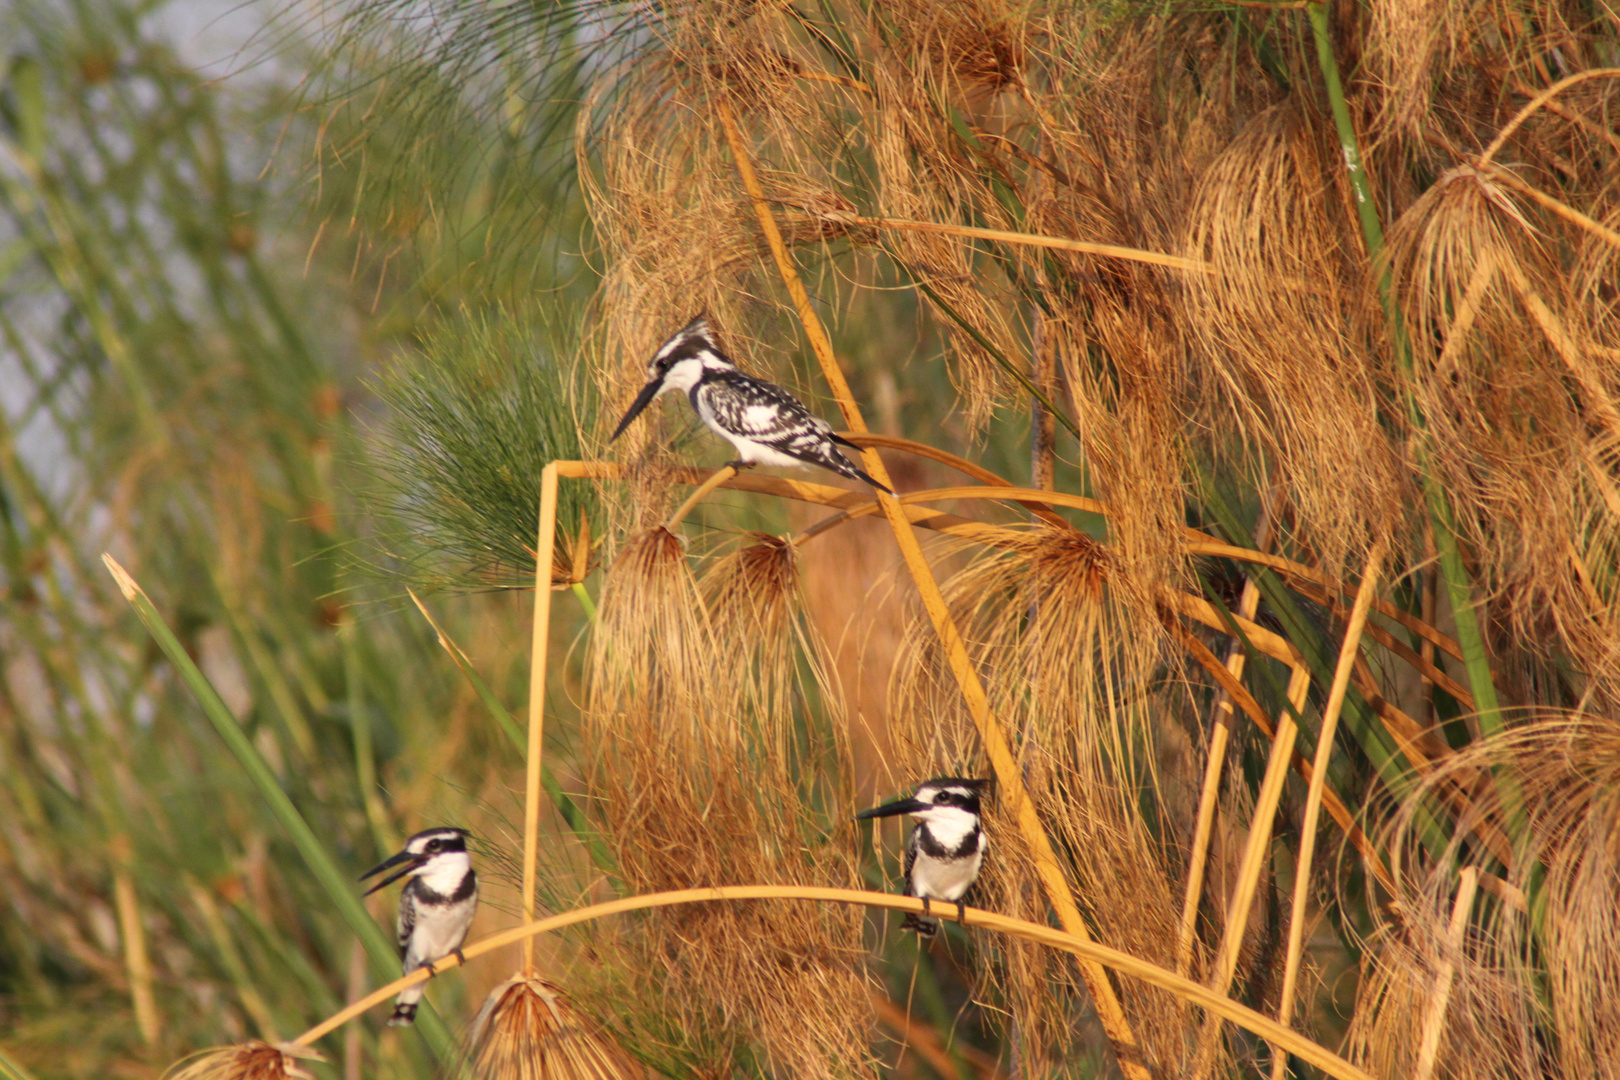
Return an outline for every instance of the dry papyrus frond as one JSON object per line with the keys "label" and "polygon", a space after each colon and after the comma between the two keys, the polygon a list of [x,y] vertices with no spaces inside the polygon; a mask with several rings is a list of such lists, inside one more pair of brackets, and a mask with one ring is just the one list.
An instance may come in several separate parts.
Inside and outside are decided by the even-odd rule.
{"label": "dry papyrus frond", "polygon": [[[1400,218],[1390,233],[1389,266],[1413,360],[1412,391],[1427,425],[1425,444],[1429,468],[1441,478],[1454,505],[1457,531],[1484,555],[1482,580],[1520,642],[1561,642],[1577,657],[1605,702],[1612,702],[1620,686],[1620,635],[1615,622],[1613,584],[1592,570],[1607,564],[1620,540],[1620,486],[1614,449],[1620,442],[1620,367],[1609,350],[1616,328],[1590,296],[1578,293],[1552,251],[1560,226],[1487,173],[1461,165],[1444,176]],[[1611,265],[1605,256],[1587,255],[1588,265]]]}
{"label": "dry papyrus frond", "polygon": [[165,1074],[167,1080],[314,1080],[312,1074],[298,1064],[299,1060],[323,1060],[319,1053],[307,1047],[287,1043],[273,1044],[253,1040],[243,1044],[207,1050]]}
{"label": "dry papyrus frond", "polygon": [[1192,375],[1210,386],[1203,404],[1210,427],[1240,438],[1276,464],[1306,539],[1328,568],[1342,568],[1347,557],[1388,525],[1398,508],[1398,465],[1380,421],[1373,369],[1348,331],[1366,317],[1355,310],[1363,300],[1346,206],[1318,124],[1313,131],[1292,104],[1273,106],[1252,119],[1202,176],[1190,216],[1187,254],[1207,260],[1216,272],[1187,279],[1191,302],[1185,309],[1203,347]]}
{"label": "dry papyrus frond", "polygon": [[[1442,962],[1454,966],[1453,986],[1441,1033],[1438,1074],[1484,1078],[1613,1076],[1620,1070],[1620,930],[1620,846],[1620,725],[1608,718],[1566,714],[1517,727],[1456,754],[1403,801],[1386,838],[1397,880],[1397,901],[1369,944],[1351,1038],[1354,1058],[1377,1076],[1412,1076],[1425,1009]],[[1483,822],[1501,829],[1512,841],[1513,866],[1499,872],[1510,889],[1481,890],[1458,950],[1447,948],[1447,931],[1462,865],[1490,865],[1489,857],[1470,835]],[[1435,793],[1470,771],[1478,775],[1470,815],[1456,825],[1442,850],[1424,848],[1422,816],[1439,804]],[[1520,902],[1503,902],[1497,894],[1517,889]]]}
{"label": "dry papyrus frond", "polygon": [[[852,828],[840,814],[829,828],[816,805],[849,806],[842,746],[799,711],[798,671],[819,671],[818,645],[802,628],[792,545],[769,537],[751,537],[737,553],[712,562],[700,588],[676,539],[660,528],[631,540],[609,571],[592,640],[582,743],[592,749],[592,785],[621,874],[636,892],[749,882],[859,885]],[[656,995],[696,1045],[705,1034],[725,1057],[740,1034],[773,1070],[797,1076],[834,1076],[862,1070],[868,1061],[872,1020],[862,973],[861,913],[783,902],[674,909],[652,916],[628,939],[633,969],[663,973],[640,988]]]}
{"label": "dry papyrus frond", "polygon": [[631,1080],[644,1074],[598,1025],[579,1012],[556,987],[535,976],[519,974],[496,988],[488,996],[467,1036],[466,1067],[471,1080]]}
{"label": "dry papyrus frond", "polygon": [[[1150,605],[1138,604],[1101,545],[1080,532],[1037,525],[1014,544],[982,555],[944,584],[947,600],[984,680],[997,717],[1018,752],[1028,790],[1066,863],[1065,869],[1100,941],[1167,966],[1173,964],[1179,908],[1179,861],[1154,836],[1142,807],[1164,804],[1159,794],[1151,719],[1161,629]],[[943,773],[970,774],[981,759],[976,738],[926,621],[913,622],[896,669],[892,715],[905,766],[916,780]],[[994,983],[1017,1021],[1020,1043],[1033,1065],[1085,1050],[1075,1043],[1075,982],[1069,958],[1007,944],[1004,976]],[[993,845],[978,887],[981,906],[1038,921],[1046,918],[1044,899],[1012,819],[992,795],[986,818]],[[1172,1075],[1184,1064],[1183,1010],[1171,997],[1124,980],[1121,999],[1154,1073]]]}

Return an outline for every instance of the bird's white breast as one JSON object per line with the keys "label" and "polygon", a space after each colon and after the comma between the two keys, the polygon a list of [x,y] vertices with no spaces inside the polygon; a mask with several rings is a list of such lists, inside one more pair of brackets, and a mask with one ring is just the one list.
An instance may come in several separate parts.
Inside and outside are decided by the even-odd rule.
{"label": "bird's white breast", "polygon": [[416,964],[435,961],[449,954],[461,946],[470,927],[476,902],[474,897],[456,904],[418,909],[411,939],[407,949],[407,970]]}
{"label": "bird's white breast", "polygon": [[915,895],[949,901],[954,901],[962,897],[972,885],[980,870],[983,857],[981,849],[970,856],[954,859],[938,859],[919,853],[912,869],[912,890]]}

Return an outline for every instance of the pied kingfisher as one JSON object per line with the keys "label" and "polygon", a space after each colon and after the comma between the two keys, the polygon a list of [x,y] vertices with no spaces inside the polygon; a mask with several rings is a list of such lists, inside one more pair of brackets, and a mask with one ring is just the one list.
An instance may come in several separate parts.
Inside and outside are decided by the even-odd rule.
{"label": "pied kingfisher", "polygon": [[615,429],[610,443],[656,398],[671,390],[685,391],[695,412],[710,429],[733,444],[739,456],[731,465],[740,469],[756,464],[795,467],[814,465],[866,483],[889,494],[893,492],[850,461],[838,447],[859,448],[834,433],[829,424],[809,412],[799,401],[781,388],[741,372],[718,346],[706,317],[700,314],[661,346],[648,364],[648,381]]}
{"label": "pied kingfisher", "polygon": [[[906,895],[922,898],[927,913],[930,899],[956,903],[959,921],[966,917],[963,899],[979,874],[988,839],[980,820],[980,791],[987,780],[947,777],[930,780],[919,785],[913,796],[857,813],[857,820],[908,814],[917,820],[906,845],[905,861]],[[928,937],[938,932],[938,921],[909,912],[900,926]]]}
{"label": "pied kingfisher", "polygon": [[[425,965],[434,975],[433,963],[454,953],[461,960],[461,946],[472,922],[477,903],[477,880],[466,849],[466,832],[460,828],[442,827],[421,831],[407,840],[403,850],[362,875],[360,881],[404,863],[403,868],[384,878],[366,892],[368,896],[404,876],[410,879],[402,890],[396,927],[405,975]],[[400,992],[389,1025],[411,1025],[425,988],[419,983]]]}

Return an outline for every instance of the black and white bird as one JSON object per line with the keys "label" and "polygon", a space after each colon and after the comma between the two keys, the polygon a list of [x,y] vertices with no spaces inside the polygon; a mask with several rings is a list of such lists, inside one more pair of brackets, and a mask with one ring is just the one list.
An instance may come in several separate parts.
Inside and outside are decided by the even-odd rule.
{"label": "black and white bird", "polygon": [[[361,881],[394,867],[402,867],[373,886],[365,895],[369,895],[404,877],[409,878],[401,893],[397,930],[404,975],[425,966],[432,970],[435,962],[454,953],[461,960],[461,949],[477,907],[477,879],[466,848],[467,833],[460,828],[442,827],[421,831],[407,840],[403,850],[361,876]],[[425,986],[418,984],[400,992],[389,1025],[412,1024]]]}
{"label": "black and white bird", "polygon": [[[953,777],[933,779],[918,785],[914,796],[859,812],[856,819],[868,819],[906,814],[917,820],[907,842],[905,856],[906,895],[922,898],[926,912],[931,899],[956,903],[959,921],[966,917],[963,899],[979,874],[989,841],[981,823],[980,802],[985,780]],[[938,921],[909,912],[900,926],[928,937],[938,932]]]}
{"label": "black and white bird", "polygon": [[686,393],[696,414],[713,431],[730,442],[737,449],[738,459],[730,464],[740,469],[757,464],[794,467],[818,466],[890,493],[894,493],[850,461],[838,447],[859,448],[835,434],[828,423],[810,413],[796,398],[778,386],[742,373],[719,347],[706,317],[699,315],[661,346],[648,364],[648,380],[612,434],[614,441],[653,400],[674,389]]}

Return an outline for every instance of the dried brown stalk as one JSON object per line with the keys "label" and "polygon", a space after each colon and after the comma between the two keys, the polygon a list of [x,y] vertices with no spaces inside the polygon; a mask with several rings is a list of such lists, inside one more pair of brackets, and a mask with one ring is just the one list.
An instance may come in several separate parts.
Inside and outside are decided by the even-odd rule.
{"label": "dried brown stalk", "polygon": [[[536,578],[532,635],[525,789],[524,834],[522,872],[522,910],[525,918],[532,921],[534,914],[539,823],[544,711],[552,585],[551,581],[555,542],[559,469],[557,463],[547,463],[542,474],[536,553]],[[528,937],[523,944],[523,966],[526,973],[534,970],[533,939]]]}
{"label": "dried brown stalk", "polygon": [[1446,938],[1447,952],[1436,975],[1434,988],[1424,1017],[1423,1032],[1419,1047],[1418,1063],[1413,1074],[1414,1080],[1429,1080],[1434,1071],[1447,1008],[1449,1003],[1456,970],[1456,958],[1461,952],[1464,934],[1475,898],[1479,875],[1476,867],[1468,866],[1460,871],[1458,890]]}
{"label": "dried brown stalk", "polygon": [[1481,165],[1488,165],[1518,127],[1536,111],[1565,89],[1593,78],[1620,78],[1620,69],[1609,68],[1605,69],[1590,69],[1574,73],[1558,81],[1534,97],[1501,129],[1479,159]]}
{"label": "dried brown stalk", "polygon": [[149,1047],[156,1045],[161,1035],[160,1020],[153,991],[153,974],[139,902],[128,866],[132,853],[128,837],[120,835],[115,837],[110,847],[118,865],[114,873],[114,897],[133,1007],[142,1041]]}
{"label": "dried brown stalk", "polygon": [[[1165,625],[1195,660],[1210,673],[1267,738],[1274,738],[1275,727],[1250,693],[1203,643],[1170,618]],[[1385,888],[1393,888],[1393,880],[1373,845],[1337,794],[1330,789],[1324,789],[1323,801],[1329,813]],[[1291,762],[1294,769],[1308,784],[1315,775],[1311,764],[1295,753]]]}
{"label": "dried brown stalk", "polygon": [[1113,245],[1035,234],[931,222],[851,216],[848,223],[864,227],[894,229],[987,240],[1093,255],[1164,267],[1193,274],[1210,274],[1214,270],[1207,262],[1168,254]]}
{"label": "dried brown stalk", "polygon": [[[1184,975],[1190,974],[1196,930],[1198,909],[1202,899],[1205,867],[1229,736],[1232,713],[1231,694],[1225,691],[1224,687],[1218,692],[1210,724],[1211,733],[1190,852],[1181,921],[1176,948],[1176,971]],[[1246,577],[1236,613],[1252,621],[1258,608],[1259,590],[1252,576]],[[1272,523],[1271,514],[1277,493],[1274,488],[1263,507],[1256,537],[1256,546],[1263,550],[1269,546]],[[1224,666],[1234,681],[1242,678],[1247,654],[1235,639],[1230,646]]]}
{"label": "dried brown stalk", "polygon": [[[1248,927],[1249,913],[1263,869],[1268,860],[1275,818],[1298,729],[1292,714],[1303,711],[1310,682],[1309,671],[1301,665],[1292,670],[1286,696],[1293,709],[1285,710],[1278,717],[1277,728],[1251,820],[1247,841],[1227,912],[1224,930],[1208,983],[1213,991],[1224,996],[1229,988],[1237,966],[1239,950]],[[1209,1014],[1200,1034],[1192,1075],[1199,1080],[1208,1075],[1216,1056],[1222,1017]]]}
{"label": "dried brown stalk", "polygon": [[[1309,897],[1317,824],[1325,790],[1325,781],[1339,717],[1345,698],[1386,546],[1386,540],[1381,536],[1372,547],[1344,636],[1328,697],[1319,726],[1316,751],[1301,828],[1300,848],[1297,857],[1284,975],[1278,1017],[1280,1024],[1289,1024],[1304,941],[1305,908]],[[1282,1080],[1286,1069],[1286,1055],[1278,1054],[1274,1059],[1273,1080]]]}

